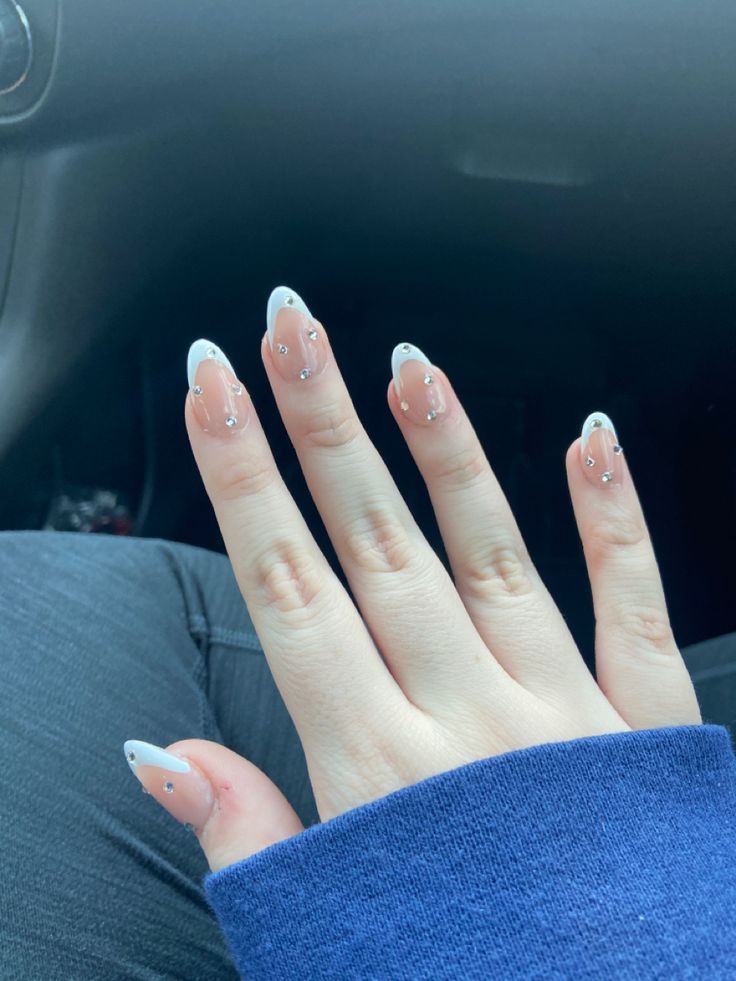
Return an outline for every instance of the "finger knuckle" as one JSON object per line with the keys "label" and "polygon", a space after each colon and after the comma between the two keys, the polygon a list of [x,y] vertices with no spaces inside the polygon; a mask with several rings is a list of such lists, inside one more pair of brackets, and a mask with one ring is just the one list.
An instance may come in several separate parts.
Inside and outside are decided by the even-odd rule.
{"label": "finger knuckle", "polygon": [[331,404],[320,408],[306,420],[301,432],[301,439],[306,445],[318,448],[339,449],[347,449],[356,443],[362,431],[358,418],[343,406],[338,404]]}
{"label": "finger knuckle", "polygon": [[307,550],[291,541],[276,541],[258,556],[252,564],[251,574],[255,579],[263,605],[288,617],[291,623],[297,618],[302,625],[320,616],[325,585],[325,578],[322,570]]}
{"label": "finger knuckle", "polygon": [[273,484],[277,477],[277,471],[270,461],[261,461],[245,458],[234,457],[221,462],[212,479],[212,483],[215,497],[222,501],[233,501],[251,497],[261,493]]}
{"label": "finger knuckle", "polygon": [[345,547],[349,561],[358,568],[366,572],[397,573],[404,571],[411,565],[416,553],[416,549],[403,525],[396,515],[386,508],[374,507],[366,510],[357,518],[349,523],[345,531]]}
{"label": "finger knuckle", "polygon": [[619,517],[617,519],[599,522],[588,534],[584,543],[585,550],[589,560],[594,563],[601,563],[609,560],[615,555],[626,553],[632,558],[643,552],[648,546],[648,534],[645,526],[641,520],[634,517]]}
{"label": "finger knuckle", "polygon": [[449,490],[465,489],[473,486],[485,477],[488,470],[488,465],[482,453],[475,447],[462,447],[443,457],[442,461],[436,464],[431,473],[431,478]]}
{"label": "finger knuckle", "polygon": [[635,647],[643,646],[660,654],[676,654],[677,649],[668,615],[665,610],[654,606],[647,606],[631,601],[619,605],[600,626],[605,631],[615,629]]}
{"label": "finger knuckle", "polygon": [[522,597],[532,592],[531,563],[525,549],[516,542],[505,539],[489,542],[469,552],[466,556],[459,573],[464,594],[479,602],[502,601],[511,597]]}

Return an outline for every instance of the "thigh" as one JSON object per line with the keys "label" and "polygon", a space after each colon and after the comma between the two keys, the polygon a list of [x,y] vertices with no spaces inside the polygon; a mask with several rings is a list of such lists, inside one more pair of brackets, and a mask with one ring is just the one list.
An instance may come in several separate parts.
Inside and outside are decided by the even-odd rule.
{"label": "thigh", "polygon": [[208,869],[195,837],[146,796],[127,767],[122,748],[125,738],[140,738],[163,745],[180,738],[199,737],[221,741],[254,761],[285,789],[308,822],[315,811],[297,736],[270,676],[225,557],[160,541],[115,539],[52,533],[8,533],[0,535],[0,730],[5,757],[0,773],[0,818],[3,830],[3,884],[0,914],[0,975],[10,978],[237,978],[201,885]]}

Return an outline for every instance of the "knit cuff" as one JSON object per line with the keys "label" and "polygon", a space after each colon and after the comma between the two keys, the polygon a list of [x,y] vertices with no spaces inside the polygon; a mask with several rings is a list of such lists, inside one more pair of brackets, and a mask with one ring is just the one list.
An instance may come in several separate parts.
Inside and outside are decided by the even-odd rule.
{"label": "knit cuff", "polygon": [[736,763],[727,729],[704,724],[621,733],[537,746],[478,761],[433,777],[345,813],[204,878],[205,890],[241,975],[250,979],[357,978],[476,978],[725,977],[736,964]]}

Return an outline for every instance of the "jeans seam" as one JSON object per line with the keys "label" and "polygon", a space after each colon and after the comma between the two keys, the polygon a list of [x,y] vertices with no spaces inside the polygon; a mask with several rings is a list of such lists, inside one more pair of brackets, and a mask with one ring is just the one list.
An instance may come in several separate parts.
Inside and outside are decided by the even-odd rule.
{"label": "jeans seam", "polygon": [[192,636],[205,641],[209,644],[216,643],[229,647],[240,649],[247,653],[263,655],[256,633],[243,632],[210,624],[202,614],[188,613],[188,630]]}

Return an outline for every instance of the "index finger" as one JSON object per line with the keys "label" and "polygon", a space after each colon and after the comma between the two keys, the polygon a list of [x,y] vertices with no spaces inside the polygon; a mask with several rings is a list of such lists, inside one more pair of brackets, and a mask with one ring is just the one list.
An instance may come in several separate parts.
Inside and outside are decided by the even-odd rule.
{"label": "index finger", "polygon": [[189,389],[185,410],[186,424],[194,455],[213,508],[239,585],[277,685],[301,735],[327,737],[333,747],[343,719],[348,730],[355,728],[356,711],[367,719],[395,708],[398,699],[406,707],[406,700],[382,660],[358,612],[317,545],[278,470],[248,393],[220,348],[203,338],[192,345],[188,363]]}

